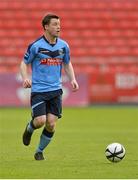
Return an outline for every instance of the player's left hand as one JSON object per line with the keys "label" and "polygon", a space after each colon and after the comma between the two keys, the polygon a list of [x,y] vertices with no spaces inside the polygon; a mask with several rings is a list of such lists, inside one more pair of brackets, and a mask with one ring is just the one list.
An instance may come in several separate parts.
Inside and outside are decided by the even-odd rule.
{"label": "player's left hand", "polygon": [[72,87],[72,91],[75,92],[79,89],[79,86],[76,80],[72,80],[71,83]]}

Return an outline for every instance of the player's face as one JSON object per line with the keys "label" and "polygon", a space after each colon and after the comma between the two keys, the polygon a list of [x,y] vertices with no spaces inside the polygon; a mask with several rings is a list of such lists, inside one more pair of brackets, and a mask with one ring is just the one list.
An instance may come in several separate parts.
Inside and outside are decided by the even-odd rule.
{"label": "player's face", "polygon": [[48,32],[52,37],[58,37],[60,33],[60,20],[55,18],[53,18],[53,20],[52,18],[49,24],[49,26],[48,24],[46,28]]}

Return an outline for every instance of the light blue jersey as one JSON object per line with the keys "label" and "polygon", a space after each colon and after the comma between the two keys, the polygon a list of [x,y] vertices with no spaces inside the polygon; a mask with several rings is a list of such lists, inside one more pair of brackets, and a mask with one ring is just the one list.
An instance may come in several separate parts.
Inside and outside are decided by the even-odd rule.
{"label": "light blue jersey", "polygon": [[61,81],[61,77],[62,63],[68,64],[70,60],[70,52],[68,44],[66,42],[59,38],[57,38],[57,40],[56,44],[52,45],[46,40],[45,36],[42,36],[42,37],[36,40],[36,41],[29,45],[28,49],[24,56],[24,62],[27,64],[31,64],[32,70],[32,92],[47,92],[57,90],[62,88]]}

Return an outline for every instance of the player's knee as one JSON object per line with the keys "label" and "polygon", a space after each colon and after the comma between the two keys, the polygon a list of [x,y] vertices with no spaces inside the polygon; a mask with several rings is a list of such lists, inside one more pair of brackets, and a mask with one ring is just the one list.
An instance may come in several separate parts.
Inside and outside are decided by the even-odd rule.
{"label": "player's knee", "polygon": [[54,131],[56,126],[56,122],[55,121],[51,121],[47,123],[46,126],[48,131],[53,132]]}
{"label": "player's knee", "polygon": [[42,127],[46,122],[46,116],[41,116],[37,117],[34,119],[35,127],[38,128]]}
{"label": "player's knee", "polygon": [[54,131],[56,126],[56,122],[51,122],[49,126],[49,128],[52,130],[50,131]]}
{"label": "player's knee", "polygon": [[51,132],[55,131],[56,124],[57,120],[58,117],[52,114],[48,114],[47,116],[46,129]]}

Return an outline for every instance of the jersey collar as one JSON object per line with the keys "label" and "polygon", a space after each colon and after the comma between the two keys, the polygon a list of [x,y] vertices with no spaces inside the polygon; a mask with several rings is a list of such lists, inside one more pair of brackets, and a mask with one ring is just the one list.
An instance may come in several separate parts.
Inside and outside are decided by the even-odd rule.
{"label": "jersey collar", "polygon": [[54,46],[57,42],[58,38],[56,38],[56,43],[54,44],[50,44],[49,42],[44,35],[42,36],[43,38],[49,45]]}

